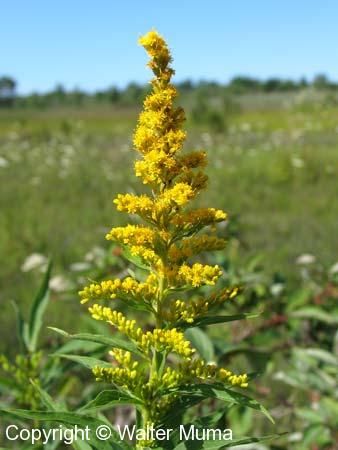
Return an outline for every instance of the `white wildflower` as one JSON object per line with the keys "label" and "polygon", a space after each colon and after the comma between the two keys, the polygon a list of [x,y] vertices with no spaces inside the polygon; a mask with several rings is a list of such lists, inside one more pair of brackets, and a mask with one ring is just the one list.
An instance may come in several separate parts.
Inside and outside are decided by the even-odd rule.
{"label": "white wildflower", "polygon": [[70,265],[70,270],[75,272],[79,272],[87,270],[91,268],[91,264],[90,264],[87,262],[77,262]]}
{"label": "white wildflower", "polygon": [[330,271],[329,269],[330,274],[334,274],[338,273],[338,262],[336,262],[332,267],[331,265]]}
{"label": "white wildflower", "polygon": [[299,256],[298,256],[296,260],[296,264],[303,265],[311,264],[315,262],[316,261],[316,257],[314,255],[308,254],[303,254]]}
{"label": "white wildflower", "polygon": [[282,283],[275,283],[270,286],[270,291],[272,295],[277,297],[279,295],[283,292],[284,288],[284,284]]}
{"label": "white wildflower", "polygon": [[47,263],[47,257],[41,254],[37,253],[33,253],[26,258],[21,267],[22,272],[27,272],[37,268],[41,268],[41,269],[45,268],[45,267]]}
{"label": "white wildflower", "polygon": [[0,168],[2,168],[7,167],[9,163],[8,160],[7,160],[3,157],[0,156]]}
{"label": "white wildflower", "polygon": [[292,157],[291,159],[291,163],[293,167],[298,168],[303,168],[304,166],[304,162],[301,158],[297,157]]}
{"label": "white wildflower", "polygon": [[56,275],[50,279],[49,286],[52,291],[59,292],[63,292],[69,290],[71,287],[71,283],[65,278],[61,275]]}

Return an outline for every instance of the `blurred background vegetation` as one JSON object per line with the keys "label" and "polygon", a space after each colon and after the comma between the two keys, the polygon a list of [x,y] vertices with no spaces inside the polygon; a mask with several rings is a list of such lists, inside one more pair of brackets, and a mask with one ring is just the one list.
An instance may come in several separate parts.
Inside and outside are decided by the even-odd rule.
{"label": "blurred background vegetation", "polygon": [[[234,77],[226,86],[212,81],[195,83],[188,80],[177,85],[180,93],[179,103],[186,108],[188,137],[186,148],[207,150],[210,184],[207,193],[198,200],[200,204],[221,208],[229,212],[229,222],[219,232],[228,238],[228,250],[214,256],[213,262],[221,264],[224,270],[223,285],[238,283],[245,288],[240,300],[228,306],[229,313],[256,312],[261,316],[246,323],[239,322],[234,326],[213,326],[211,335],[206,337],[206,357],[219,360],[234,368],[261,372],[253,392],[271,411],[277,422],[277,431],[291,431],[290,435],[270,447],[259,444],[252,449],[334,449],[337,436],[337,364],[338,232],[338,84],[319,74],[311,82],[304,79],[296,81],[273,78],[264,81],[247,77]],[[121,89],[113,87],[90,94],[79,90],[67,91],[60,85],[45,94],[16,95],[16,80],[4,75],[0,80],[0,254],[1,351],[13,356],[18,350],[15,329],[15,315],[10,300],[16,300],[26,317],[49,257],[55,262],[49,289],[52,294],[45,321],[47,325],[55,326],[74,332],[90,327],[85,311],[79,304],[76,291],[90,279],[97,280],[125,272],[127,268],[120,257],[120,248],[110,247],[103,237],[109,228],[126,222],[127,218],[115,211],[112,200],[117,193],[139,191],[140,186],[131,169],[135,154],[132,148],[132,133],[148,86],[132,83]],[[228,422],[239,435],[255,432],[276,432],[273,428],[247,410],[235,409],[229,414]],[[48,348],[55,344],[55,337],[44,328],[42,343]]]}

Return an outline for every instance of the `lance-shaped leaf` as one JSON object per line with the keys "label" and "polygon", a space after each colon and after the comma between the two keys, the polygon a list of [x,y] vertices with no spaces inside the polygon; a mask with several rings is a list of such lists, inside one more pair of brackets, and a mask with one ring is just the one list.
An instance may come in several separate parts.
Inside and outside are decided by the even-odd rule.
{"label": "lance-shaped leaf", "polygon": [[333,313],[329,313],[322,310],[321,308],[315,307],[309,306],[311,307],[306,307],[296,310],[291,313],[290,314],[291,317],[296,318],[309,319],[313,319],[331,325],[337,325],[338,323],[338,315]]}
{"label": "lance-shaped leaf", "polygon": [[42,325],[43,315],[47,306],[49,299],[49,282],[52,266],[51,260],[48,265],[41,285],[36,297],[34,301],[31,309],[29,322],[28,326],[29,332],[29,338],[28,347],[29,351],[33,352],[36,350],[39,333]]}
{"label": "lance-shaped leaf", "polygon": [[274,423],[273,419],[265,407],[255,400],[243,394],[228,388],[227,388],[220,384],[202,384],[189,385],[183,386],[176,390],[179,395],[184,396],[190,396],[204,398],[213,398],[221,400],[230,403],[237,404],[257,410],[263,413],[270,421]]}
{"label": "lance-shaped leaf", "polygon": [[197,440],[182,442],[172,449],[174,450],[220,450],[231,447],[232,448],[236,446],[254,443],[269,441],[280,437],[283,434],[273,434],[275,435],[270,435],[258,437],[246,437],[235,439],[206,440],[206,441]]}
{"label": "lance-shaped leaf", "polygon": [[65,407],[59,403],[54,401],[50,395],[40,386],[36,383],[32,381],[31,382],[31,383],[39,394],[42,402],[47,409],[51,411],[62,411],[62,410],[66,411]]}
{"label": "lance-shaped leaf", "polygon": [[199,328],[197,327],[188,329],[185,333],[185,337],[192,343],[193,347],[197,350],[199,354],[205,361],[209,362],[214,361],[215,357],[213,344],[207,334]]}
{"label": "lance-shaped leaf", "polygon": [[111,348],[119,348],[130,352],[138,355],[139,356],[144,356],[133,343],[124,339],[120,338],[116,336],[110,336],[98,335],[87,333],[81,333],[72,335],[61,329],[53,327],[48,328],[52,330],[69,339],[71,339],[91,342],[104,345]]}
{"label": "lance-shaped leaf", "polygon": [[78,412],[85,413],[90,413],[94,412],[98,410],[103,410],[108,409],[117,404],[133,404],[137,405],[142,404],[142,401],[136,397],[132,395],[122,391],[119,389],[111,389],[102,391],[92,400],[80,408],[79,407]]}
{"label": "lance-shaped leaf", "polygon": [[246,319],[250,319],[255,318],[259,316],[259,314],[241,313],[243,314],[230,315],[226,315],[208,316],[197,318],[192,323],[180,322],[176,324],[177,327],[184,329],[201,326],[204,326],[229,322]]}
{"label": "lance-shaped leaf", "polygon": [[22,316],[21,312],[16,302],[12,301],[11,303],[15,312],[16,316],[17,328],[17,333],[20,346],[21,350],[30,348],[29,347],[29,332],[28,325],[24,320]]}
{"label": "lance-shaped leaf", "polygon": [[99,367],[112,368],[112,364],[108,362],[92,357],[75,355],[63,354],[54,353],[53,356],[59,357],[73,361],[82,365],[86,367],[87,368],[92,369],[95,367]]}

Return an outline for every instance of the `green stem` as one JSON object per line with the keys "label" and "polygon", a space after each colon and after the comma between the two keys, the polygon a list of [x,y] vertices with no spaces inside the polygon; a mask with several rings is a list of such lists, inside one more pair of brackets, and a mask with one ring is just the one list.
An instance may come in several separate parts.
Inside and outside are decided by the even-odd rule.
{"label": "green stem", "polygon": [[159,280],[159,291],[157,301],[157,305],[156,324],[156,328],[161,328],[162,324],[162,308],[163,296],[164,284],[164,280],[162,276],[161,276]]}

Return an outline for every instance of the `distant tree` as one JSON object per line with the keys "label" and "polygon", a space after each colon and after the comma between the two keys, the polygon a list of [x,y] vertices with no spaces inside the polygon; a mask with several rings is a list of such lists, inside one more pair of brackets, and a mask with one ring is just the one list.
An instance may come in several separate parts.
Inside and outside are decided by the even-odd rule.
{"label": "distant tree", "polygon": [[187,80],[182,81],[176,84],[178,90],[181,91],[186,92],[191,91],[194,87],[193,82],[191,80],[187,79]]}
{"label": "distant tree", "polygon": [[70,103],[75,105],[78,106],[82,105],[86,97],[86,93],[77,88],[76,88],[68,94],[69,100]]}
{"label": "distant tree", "polygon": [[324,74],[319,74],[315,76],[313,82],[313,86],[318,89],[326,89],[330,87],[330,83],[327,76]]}
{"label": "distant tree", "polygon": [[61,84],[57,84],[54,90],[50,94],[52,101],[54,104],[59,105],[65,103],[67,99],[67,94],[65,89],[63,85]]}
{"label": "distant tree", "polygon": [[15,100],[16,92],[16,82],[13,78],[6,76],[2,76],[4,77],[0,77],[0,106],[8,107],[9,106],[13,106]]}
{"label": "distant tree", "polygon": [[192,121],[198,125],[207,127],[210,130],[216,133],[221,133],[226,131],[228,115],[230,115],[230,109],[233,107],[230,104],[230,97],[224,98],[224,104],[217,108],[210,101],[210,99],[205,91],[200,87],[196,94],[195,98],[195,102],[191,110],[191,117]]}
{"label": "distant tree", "polygon": [[279,78],[269,78],[269,79],[265,81],[262,85],[263,85],[263,90],[267,92],[284,91],[291,91],[296,89],[299,87],[297,83],[292,80],[288,79],[284,80]]}
{"label": "distant tree", "polygon": [[145,94],[145,88],[142,86],[134,82],[130,82],[127,86],[122,93],[121,97],[121,101],[126,104],[129,105],[133,105],[138,103],[141,101]]}
{"label": "distant tree", "polygon": [[281,80],[277,78],[270,78],[263,83],[263,87],[264,91],[269,92],[277,91],[280,90],[281,86]]}
{"label": "distant tree", "polygon": [[106,93],[103,91],[96,91],[94,95],[94,99],[99,102],[103,102],[106,98]]}
{"label": "distant tree", "polygon": [[121,94],[118,88],[114,86],[107,90],[107,95],[109,102],[113,103],[117,103],[120,100]]}
{"label": "distant tree", "polygon": [[228,86],[228,88],[231,92],[239,94],[243,93],[259,91],[262,87],[260,80],[253,78],[245,76],[238,76],[233,78],[230,82]]}
{"label": "distant tree", "polygon": [[33,93],[27,96],[26,97],[26,105],[27,107],[40,108],[44,108],[48,105],[49,106],[50,105],[50,101],[48,97],[48,94],[41,94],[34,92]]}

